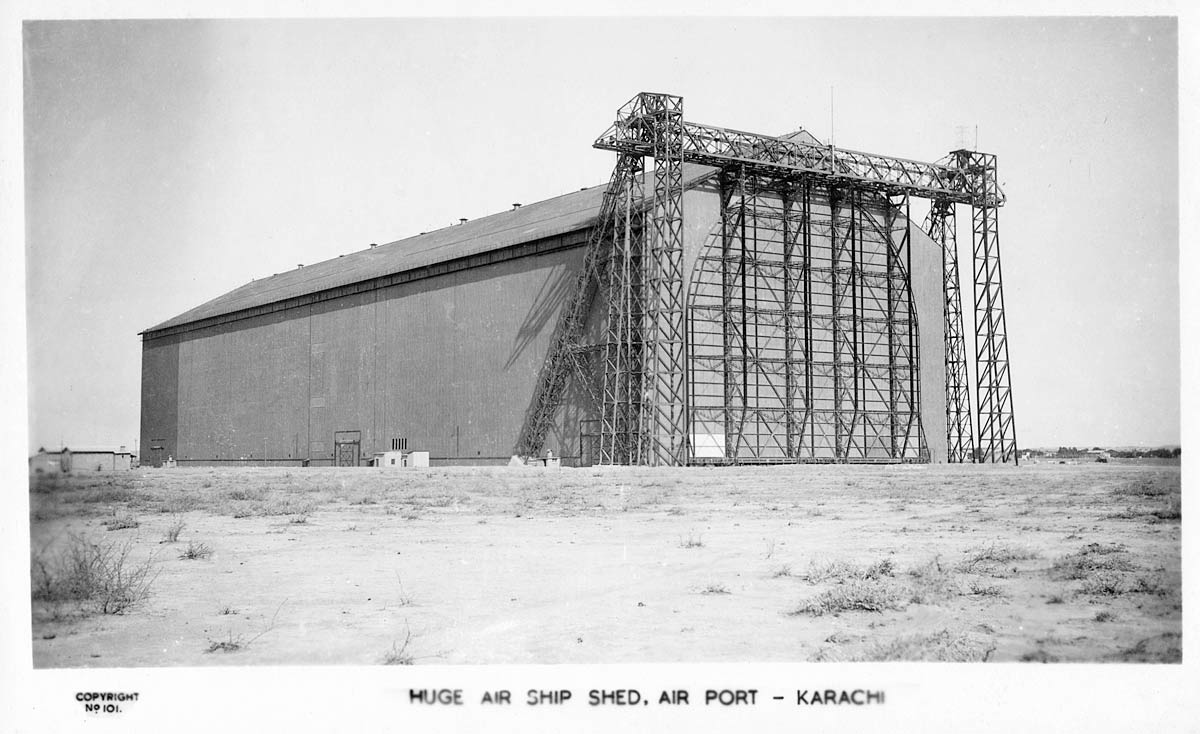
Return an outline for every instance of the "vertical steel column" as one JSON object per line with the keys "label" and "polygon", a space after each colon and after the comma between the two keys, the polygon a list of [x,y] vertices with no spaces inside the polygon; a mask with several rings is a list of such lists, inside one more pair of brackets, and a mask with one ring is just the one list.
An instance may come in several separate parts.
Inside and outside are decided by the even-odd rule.
{"label": "vertical steel column", "polygon": [[853,362],[853,412],[849,432],[852,440],[855,434],[855,429],[862,425],[862,441],[857,448],[857,458],[865,458],[867,447],[866,427],[863,413],[865,388],[864,383],[863,365],[865,361],[863,307],[863,283],[862,274],[863,266],[861,189],[852,189],[850,195],[851,272],[850,277],[853,320],[852,324],[853,344],[852,350]]}
{"label": "vertical steel column", "polygon": [[793,186],[786,186],[781,192],[782,207],[783,263],[782,271],[785,390],[784,399],[786,446],[785,456],[788,460],[795,460],[798,442],[796,437],[797,429],[795,398],[796,392],[793,315],[794,301],[794,262],[795,230],[792,220],[792,211],[794,204]]}
{"label": "vertical steel column", "polygon": [[612,227],[607,286],[608,314],[606,329],[600,446],[600,464],[623,464],[632,462],[632,443],[636,436],[641,399],[642,341],[639,322],[642,310],[639,274],[643,249],[644,216],[642,159],[636,158],[631,161],[616,203]]}
{"label": "vertical steel column", "polygon": [[901,249],[907,247],[907,228],[900,248],[894,247],[894,234],[896,221],[902,216],[900,209],[907,206],[907,196],[889,197],[887,212],[886,232],[888,241],[886,245],[886,289],[887,311],[886,316],[888,375],[888,414],[889,458],[898,459],[903,455],[899,440],[900,424],[900,397],[901,389],[899,367],[902,348],[897,325],[903,303],[902,295],[904,291],[899,282],[902,277],[898,265],[898,256]]}
{"label": "vertical steel column", "polygon": [[723,400],[725,459],[731,462],[736,460],[739,442],[738,424],[734,414],[734,405],[740,394],[737,384],[737,373],[734,366],[734,352],[736,343],[733,306],[735,283],[733,268],[733,242],[735,238],[736,220],[731,214],[731,206],[733,201],[735,178],[731,172],[723,171],[720,176],[721,220],[722,253],[721,262],[722,295],[721,300],[723,386]]}
{"label": "vertical steel column", "polygon": [[942,247],[943,255],[944,330],[946,349],[946,409],[948,454],[947,459],[949,463],[965,463],[975,461],[966,351],[963,327],[956,231],[955,205],[946,199],[936,199],[932,203],[924,228],[931,239]]}
{"label": "vertical steel column", "polygon": [[739,300],[740,326],[740,382],[741,399],[738,423],[738,451],[745,441],[745,425],[750,403],[749,386],[749,333],[748,313],[747,226],[746,222],[747,210],[747,178],[744,169],[739,173],[738,186],[739,205],[738,210],[738,222],[736,230],[739,246]]}
{"label": "vertical steel column", "polygon": [[1017,462],[1015,423],[1014,419],[998,233],[997,210],[1002,201],[996,177],[996,159],[994,155],[968,151],[955,151],[959,166],[968,172],[973,198],[973,245],[977,396],[978,422],[977,426],[978,456],[980,462]]}
{"label": "vertical steel column", "polygon": [[802,224],[802,279],[804,294],[804,351],[805,420],[802,429],[802,442],[807,435],[810,458],[816,458],[815,438],[815,412],[813,402],[814,391],[813,386],[814,375],[813,371],[812,304],[811,200],[811,181],[806,179],[803,185]]}
{"label": "vertical steel column", "polygon": [[647,464],[675,466],[683,464],[687,457],[685,359],[685,324],[683,296],[683,183],[682,179],[683,137],[682,97],[644,93],[641,97],[647,120],[652,126],[653,156],[655,160],[654,193],[645,271],[646,315],[645,376],[640,456]]}
{"label": "vertical steel column", "polygon": [[841,327],[841,281],[840,273],[842,249],[839,230],[840,220],[839,214],[840,198],[837,188],[831,185],[828,190],[828,202],[830,217],[829,227],[831,252],[830,260],[831,306],[833,408],[834,416],[834,462],[843,461],[842,438],[842,398],[841,369],[842,342]]}
{"label": "vertical steel column", "polygon": [[[920,373],[919,324],[916,311],[916,304],[909,288],[907,306],[909,347],[908,352],[909,377],[908,406],[909,412],[903,452],[907,457],[911,439],[915,436],[919,461],[927,463],[930,459],[927,443],[924,439],[920,408],[921,404]],[[911,200],[905,195],[905,213],[904,254],[906,261],[906,271],[912,276]]]}

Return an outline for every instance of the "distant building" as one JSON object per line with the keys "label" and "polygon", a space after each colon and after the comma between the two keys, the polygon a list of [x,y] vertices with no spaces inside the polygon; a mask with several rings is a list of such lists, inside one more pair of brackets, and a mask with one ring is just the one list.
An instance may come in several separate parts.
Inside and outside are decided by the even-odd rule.
{"label": "distant building", "polygon": [[48,451],[42,448],[29,459],[29,470],[31,475],[48,475],[105,471],[117,471],[130,470],[137,465],[134,455],[123,445],[116,449],[100,448],[87,448],[74,450],[64,447],[57,451]]}

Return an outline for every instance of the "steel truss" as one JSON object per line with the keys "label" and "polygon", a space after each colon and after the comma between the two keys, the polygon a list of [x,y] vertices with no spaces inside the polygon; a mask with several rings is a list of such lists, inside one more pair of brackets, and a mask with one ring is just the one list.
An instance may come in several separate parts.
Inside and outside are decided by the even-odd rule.
{"label": "steel truss", "polygon": [[[682,464],[719,453],[722,461],[928,461],[921,429],[917,325],[908,279],[910,269],[909,196],[928,197],[941,207],[937,225],[953,239],[953,203],[972,205],[975,225],[975,287],[980,461],[1016,459],[995,213],[1005,200],[995,180],[995,156],[957,150],[946,162],[925,163],[684,122],[680,97],[643,92],[625,105],[594,146],[618,152],[618,163],[591,234],[574,297],[563,309],[517,448],[524,454],[539,454],[570,374],[589,376],[581,354],[603,352],[602,388],[587,388],[600,419],[600,463]],[[682,165],[686,161],[720,168],[721,242],[699,254],[686,306],[683,298]],[[970,421],[963,436],[963,416],[968,414],[964,350],[959,349],[947,389],[954,416],[950,458],[971,455]],[[602,345],[583,345],[584,322],[602,281],[607,303]],[[951,264],[957,293],[957,261],[946,264],[947,342],[951,342]],[[647,198],[642,159],[654,157],[653,194]]]}

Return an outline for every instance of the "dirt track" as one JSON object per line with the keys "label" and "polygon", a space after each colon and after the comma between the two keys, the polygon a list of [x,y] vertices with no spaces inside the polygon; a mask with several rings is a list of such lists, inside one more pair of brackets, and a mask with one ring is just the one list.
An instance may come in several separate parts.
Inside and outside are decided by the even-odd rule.
{"label": "dirt track", "polygon": [[[440,469],[407,471],[312,469],[176,469],[80,477],[30,491],[32,553],[49,568],[74,537],[117,547],[130,542],[129,567],[152,558],[150,596],[117,614],[96,613],[92,602],[33,601],[33,654],[36,667],[428,663],[564,663],[895,659],[1178,662],[1181,654],[1180,471],[1178,465],[1044,465],[1013,467],[936,466],[697,469]],[[189,544],[211,548],[208,557],[181,559]],[[167,529],[183,521],[177,541],[164,542]]]}

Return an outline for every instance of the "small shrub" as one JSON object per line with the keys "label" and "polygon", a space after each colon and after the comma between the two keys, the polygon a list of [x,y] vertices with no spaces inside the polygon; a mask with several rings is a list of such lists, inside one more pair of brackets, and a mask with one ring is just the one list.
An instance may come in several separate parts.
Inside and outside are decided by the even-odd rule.
{"label": "small shrub", "polygon": [[792,570],[790,565],[785,564],[775,571],[772,576],[773,578],[790,577],[792,576]]}
{"label": "small shrub", "polygon": [[161,513],[178,515],[184,513],[197,509],[201,506],[201,501],[193,494],[189,493],[185,493],[169,497],[161,501],[158,508]]}
{"label": "small shrub", "polygon": [[956,566],[957,570],[966,573],[978,573],[995,574],[1001,571],[1002,567],[1015,561],[1021,561],[1033,559],[1040,556],[1037,552],[1024,546],[1004,545],[993,545],[966,551],[967,557]]}
{"label": "small shrub", "polygon": [[261,489],[253,488],[236,488],[222,493],[225,499],[236,501],[261,501],[264,497],[264,493]]}
{"label": "small shrub", "polygon": [[1128,591],[1123,579],[1119,574],[1108,572],[1101,572],[1085,578],[1080,589],[1081,593],[1091,595],[1118,596]]}
{"label": "small shrub", "polygon": [[887,642],[877,643],[868,647],[859,653],[844,659],[849,662],[933,661],[938,662],[978,662],[987,660],[994,648],[985,648],[984,644],[967,635],[946,630],[930,634],[918,634],[903,636]]}
{"label": "small shrub", "polygon": [[809,569],[802,578],[810,583],[820,583],[830,581],[838,583],[844,583],[855,580],[876,580],[894,575],[894,564],[892,560],[886,558],[865,567],[839,560],[820,565],[811,562]]}
{"label": "small shrub", "polygon": [[398,572],[395,573],[399,588],[399,606],[403,607],[410,606],[414,603],[413,597],[405,591],[402,581]]}
{"label": "small shrub", "polygon": [[291,524],[305,524],[308,522],[309,516],[305,514],[303,515],[298,515],[290,517],[288,521],[290,525]]}
{"label": "small shrub", "polygon": [[233,615],[237,614],[239,610],[228,604],[223,604],[218,609],[218,614],[223,615]]}
{"label": "small shrub", "polygon": [[911,586],[910,603],[917,604],[931,604],[959,593],[958,586],[949,570],[944,568],[940,563],[940,559],[936,557],[926,565],[910,570]]}
{"label": "small shrub", "polygon": [[82,502],[92,504],[110,504],[127,503],[135,500],[135,495],[130,490],[123,488],[108,488],[84,494],[82,498]]}
{"label": "small shrub", "polygon": [[1128,591],[1131,593],[1143,593],[1163,596],[1169,594],[1169,588],[1165,585],[1164,580],[1161,574],[1138,574],[1128,583]]}
{"label": "small shrub", "polygon": [[999,587],[992,585],[985,585],[981,584],[977,581],[972,581],[970,585],[972,595],[996,597],[1003,596],[1003,592]]}
{"label": "small shrub", "polygon": [[832,588],[802,604],[789,614],[794,615],[807,614],[817,616],[853,611],[881,612],[887,610],[898,610],[904,608],[901,592],[891,584],[877,581],[873,582],[855,580]]}
{"label": "small shrub", "polygon": [[1153,637],[1142,639],[1131,648],[1127,648],[1106,657],[1110,660],[1129,662],[1182,663],[1182,635],[1177,632],[1168,632]]}
{"label": "small shrub", "polygon": [[1086,546],[1079,552],[1058,558],[1052,565],[1050,572],[1052,578],[1067,580],[1083,580],[1102,572],[1123,572],[1134,571],[1137,567],[1125,557],[1122,546],[1103,546],[1094,543]]}
{"label": "small shrub", "polygon": [[729,594],[730,592],[724,584],[716,583],[711,583],[704,588],[701,593],[707,595],[720,595]]}
{"label": "small shrub", "polygon": [[1108,610],[1104,610],[1099,612],[1095,615],[1094,620],[1102,623],[1116,620],[1117,616],[1115,613]]}
{"label": "small shrub", "polygon": [[206,558],[212,555],[213,551],[208,545],[202,542],[198,543],[195,541],[189,541],[188,546],[178,557],[182,560],[197,560]]}
{"label": "small shrub", "polygon": [[116,515],[102,523],[108,531],[127,529],[133,529],[139,527],[139,521],[131,515],[127,514]]}
{"label": "small shrub", "polygon": [[1109,543],[1111,544],[1090,543],[1082,547],[1080,553],[1084,555],[1107,555],[1115,553],[1123,553],[1127,548],[1122,544]]}
{"label": "small shrub", "polygon": [[208,639],[209,645],[204,651],[206,653],[212,653],[216,652],[229,653],[239,651],[244,645],[243,638],[240,634],[235,638],[231,629],[226,640],[218,640]]}
{"label": "small shrub", "polygon": [[95,611],[104,614],[116,614],[121,613],[149,596],[151,587],[157,576],[152,558],[138,564],[130,559],[133,541],[93,543],[80,536],[71,535],[65,548],[53,557],[43,553],[33,556],[31,565],[32,577],[31,589],[33,600],[52,603],[73,602],[91,606]]}
{"label": "small shrub", "polygon": [[705,546],[704,545],[701,535],[690,533],[685,537],[681,537],[679,546],[682,548],[697,548]]}
{"label": "small shrub", "polygon": [[164,534],[163,542],[172,543],[177,542],[180,534],[185,526],[185,522],[180,518],[176,518],[174,522],[168,527]]}
{"label": "small shrub", "polygon": [[1113,494],[1119,496],[1129,496],[1152,497],[1162,496],[1171,493],[1172,489],[1168,484],[1161,484],[1149,478],[1142,478],[1113,490]]}
{"label": "small shrub", "polygon": [[[231,627],[225,640],[218,640],[208,639],[209,644],[204,653],[222,652],[226,653],[235,652],[248,646],[274,629],[278,615],[287,600],[286,597],[280,604],[264,629],[249,639],[245,639],[243,635],[234,635]],[[236,609],[230,613],[236,613]]]}
{"label": "small shrub", "polygon": [[1166,507],[1154,510],[1149,514],[1161,520],[1181,520],[1181,500],[1180,496],[1174,496],[1169,499]]}
{"label": "small shrub", "polygon": [[385,653],[383,660],[384,665],[414,665],[414,657],[408,650],[412,640],[412,633],[406,624],[405,634],[403,641],[399,645],[394,640],[390,650]]}

